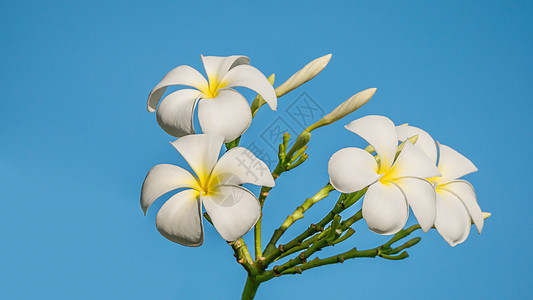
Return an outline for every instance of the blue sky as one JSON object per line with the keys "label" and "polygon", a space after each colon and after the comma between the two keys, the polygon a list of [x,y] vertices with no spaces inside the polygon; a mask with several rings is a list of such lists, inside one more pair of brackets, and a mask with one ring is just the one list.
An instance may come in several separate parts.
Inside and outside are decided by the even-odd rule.
{"label": "blue sky", "polygon": [[[531,127],[533,80],[533,3],[529,1],[446,1],[394,1],[375,3],[344,1],[331,4],[322,1],[278,2],[216,2],[178,3],[174,1],[133,2],[75,1],[0,1],[0,93],[5,107],[0,111],[0,179],[2,191],[0,296],[7,299],[118,299],[237,299],[246,280],[244,270],[234,262],[231,250],[211,226],[206,226],[206,242],[201,248],[187,248],[171,243],[158,234],[154,222],[159,202],[144,218],[139,203],[140,187],[148,169],[160,163],[183,164],[183,160],[167,142],[173,140],[158,127],[154,114],[146,112],[146,99],[150,90],[170,69],[185,63],[201,70],[200,54],[211,55],[245,54],[251,58],[253,64],[266,74],[277,73],[278,84],[311,60],[328,53],[334,54],[328,67],[310,83],[280,99],[277,113],[263,107],[243,140],[244,145],[256,144],[265,151],[273,153],[260,134],[279,117],[297,132],[301,127],[286,110],[305,91],[326,113],[353,94],[369,87],[378,87],[376,95],[364,108],[343,120],[313,133],[307,164],[283,176],[265,205],[264,238],[300,203],[327,182],[327,161],[332,153],[346,146],[365,146],[358,137],[342,128],[350,121],[366,114],[382,114],[399,124],[407,122],[425,129],[436,139],[469,157],[480,171],[465,177],[474,184],[482,210],[493,212],[480,236],[473,229],[467,242],[452,248],[432,229],[410,253],[411,258],[396,262],[373,259],[361,259],[313,270],[297,276],[277,278],[261,286],[257,298],[294,297],[313,299],[334,295],[340,299],[365,298],[523,298],[531,294],[533,258],[528,251],[533,245],[530,231],[532,227],[531,174],[533,145]],[[336,201],[332,196],[319,203],[287,235],[292,236],[322,215]],[[352,242],[363,248],[378,244],[384,238],[368,232],[362,221]]]}

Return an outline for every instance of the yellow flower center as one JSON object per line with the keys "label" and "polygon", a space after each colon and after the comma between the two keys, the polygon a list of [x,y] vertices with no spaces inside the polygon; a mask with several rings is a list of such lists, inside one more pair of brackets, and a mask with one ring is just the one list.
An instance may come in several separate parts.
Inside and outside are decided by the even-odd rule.
{"label": "yellow flower center", "polygon": [[221,89],[228,85],[226,84],[228,83],[221,81],[219,81],[217,77],[210,77],[207,86],[203,86],[200,90],[207,98],[208,99],[212,99],[216,97]]}
{"label": "yellow flower center", "polygon": [[386,166],[384,163],[380,163],[380,166],[377,172],[378,174],[382,175],[379,180],[382,184],[388,181],[393,181],[393,179],[397,178],[398,168],[395,164],[388,168]]}
{"label": "yellow flower center", "polygon": [[195,190],[197,190],[201,195],[205,196],[210,195],[214,193],[219,189],[217,188],[221,181],[220,177],[214,174],[211,174],[203,173],[201,174],[196,174],[199,176],[196,178],[196,182],[193,185]]}

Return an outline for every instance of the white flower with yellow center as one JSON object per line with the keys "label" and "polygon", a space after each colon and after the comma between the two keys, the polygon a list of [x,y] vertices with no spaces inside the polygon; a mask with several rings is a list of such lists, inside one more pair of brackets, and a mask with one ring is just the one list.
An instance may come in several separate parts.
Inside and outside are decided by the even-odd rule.
{"label": "white flower with yellow center", "polygon": [[349,123],[346,128],[360,136],[373,146],[377,154],[378,160],[367,151],[357,148],[344,148],[332,155],[328,167],[330,182],[337,190],[343,193],[351,193],[368,187],[362,206],[363,217],[371,230],[379,234],[394,234],[403,228],[407,221],[410,206],[424,232],[428,231],[434,223],[435,217],[435,192],[432,185],[425,178],[441,175],[436,167],[424,153],[410,143],[406,143],[396,159],[395,158],[398,147],[398,138],[395,124],[389,119],[382,116],[366,116]]}
{"label": "white flower with yellow center", "polygon": [[[469,234],[472,222],[474,223],[479,233],[481,233],[484,223],[483,214],[477,202],[476,195],[473,186],[467,181],[457,179],[463,176],[478,170],[471,161],[453,149],[443,144],[436,143],[428,133],[417,127],[403,125],[397,127],[399,140],[403,141],[412,136],[419,135],[415,145],[421,150],[436,164],[438,155],[438,163],[437,167],[442,175],[438,177],[427,178],[433,184],[436,191],[436,214],[435,227],[444,239],[452,246],[454,246],[465,241]],[[436,154],[438,149],[439,155]]]}
{"label": "white flower with yellow center", "polygon": [[165,202],[157,214],[156,221],[157,228],[162,235],[172,241],[187,246],[200,246],[203,242],[204,237],[202,215],[202,204],[209,215],[216,229],[225,240],[234,241],[240,238],[254,226],[261,214],[260,204],[254,194],[239,185],[246,183],[270,187],[274,186],[274,180],[267,166],[247,149],[238,146],[228,151],[218,160],[219,153],[224,140],[223,136],[218,135],[200,134],[183,137],[171,143],[190,165],[195,175],[180,167],[168,164],[155,165],[148,173],[143,184],[141,194],[141,206],[145,214],[148,209],[155,200],[164,194],[174,190],[182,188],[187,188],[175,194]]}
{"label": "white flower with yellow center", "polygon": [[[152,90],[148,98],[148,111],[153,112],[157,110],[157,120],[162,129],[172,136],[179,137],[195,133],[193,122],[196,106],[198,106],[198,117],[201,128],[204,133],[223,135],[225,143],[234,140],[243,134],[251,124],[252,116],[249,104],[243,96],[231,87],[246,87],[260,94],[272,109],[276,111],[277,103],[277,97],[274,89],[265,76],[257,69],[249,65],[249,57],[235,55],[226,57],[201,56],[208,80],[202,74],[190,66],[182,65],[170,71]],[[187,85],[196,89],[182,89],[172,93],[165,97],[157,109],[158,104],[167,87],[174,85]]]}

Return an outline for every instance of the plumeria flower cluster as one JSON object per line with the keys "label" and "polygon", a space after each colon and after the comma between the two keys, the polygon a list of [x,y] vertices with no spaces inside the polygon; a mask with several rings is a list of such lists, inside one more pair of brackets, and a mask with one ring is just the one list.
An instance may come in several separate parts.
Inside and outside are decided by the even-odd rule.
{"label": "plumeria flower cluster", "polygon": [[[474,189],[470,183],[458,178],[478,170],[472,162],[451,148],[435,142],[429,134],[421,129],[406,125],[397,126],[385,116],[371,115],[354,120],[344,127],[369,142],[369,146],[364,149],[350,147],[339,150],[332,155],[327,166],[329,182],[295,209],[273,233],[266,247],[262,247],[261,219],[263,206],[276,180],[285,172],[291,171],[305,162],[309,156],[306,152],[314,130],[331,124],[354,112],[368,102],[377,91],[373,87],[357,93],[301,132],[291,144],[290,133],[285,133],[280,139],[277,165],[272,171],[248,149],[239,146],[240,138],[249,127],[258,110],[265,104],[276,111],[278,98],[294,90],[320,73],[330,61],[331,55],[326,55],[312,61],[274,89],[275,74],[266,77],[257,69],[251,66],[249,58],[239,55],[225,57],[201,56],[206,76],[189,66],[182,65],[170,71],[151,91],[148,98],[148,112],[156,112],[157,122],[164,131],[177,139],[170,143],[188,163],[190,169],[168,164],[158,164],[150,169],[142,185],[140,204],[145,215],[155,201],[168,193],[173,193],[162,205],[156,216],[156,229],[168,240],[182,245],[196,247],[204,243],[204,218],[213,225],[220,235],[232,248],[238,261],[248,273],[242,299],[253,299],[260,283],[283,275],[298,274],[309,269],[361,257],[367,257],[397,260],[409,257],[405,250],[419,243],[421,236],[396,244],[418,229],[427,232],[434,227],[450,245],[454,246],[466,240],[473,223],[481,234],[485,216],[478,205]],[[388,242],[370,249],[360,250],[356,247],[329,257],[312,257],[325,248],[348,240],[356,231],[351,227],[364,218],[370,230],[380,235],[393,235]],[[304,217],[304,213],[319,201],[328,197],[335,189],[341,194],[332,209],[319,222],[310,224],[305,231],[283,244],[278,243],[290,226]],[[255,258],[252,257],[243,238],[254,227]],[[234,87],[245,87],[258,93],[251,105]],[[343,213],[362,198],[362,208],[352,216],[346,217]],[[160,102],[168,86],[191,86],[169,94]],[[260,185],[261,189],[257,198],[244,184]],[[405,229],[411,209],[418,223]],[[198,133],[193,124],[196,116],[203,133]],[[227,151],[220,156],[224,143]],[[292,254],[292,259],[282,260]]]}
{"label": "plumeria flower cluster", "polygon": [[[331,184],[338,190],[344,193],[350,193],[368,188],[363,203],[362,210],[363,216],[371,230],[379,234],[395,234],[403,228],[407,222],[410,206],[424,233],[434,226],[448,243],[453,246],[464,241],[469,234],[471,222],[475,224],[480,234],[483,226],[483,214],[477,202],[474,190],[471,184],[457,178],[478,170],[471,161],[451,148],[434,142],[428,133],[418,128],[405,125],[396,127],[390,119],[382,116],[367,116],[349,123],[346,128],[364,138],[376,153],[376,157],[367,151],[357,148],[345,148],[338,151],[331,157],[328,168]],[[437,166],[437,147],[439,148],[440,158]],[[416,136],[416,141],[414,145],[408,140]],[[398,141],[403,142],[398,147]]]}

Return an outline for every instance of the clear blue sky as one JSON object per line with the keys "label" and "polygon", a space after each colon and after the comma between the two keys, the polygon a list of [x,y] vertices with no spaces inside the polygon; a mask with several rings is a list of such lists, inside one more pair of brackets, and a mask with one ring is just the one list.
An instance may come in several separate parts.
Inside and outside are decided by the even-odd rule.
{"label": "clear blue sky", "polygon": [[[474,229],[466,242],[452,249],[434,230],[424,235],[421,243],[410,251],[411,258],[397,262],[368,258],[308,271],[302,275],[275,279],[261,286],[257,299],[300,296],[313,299],[334,295],[340,299],[369,298],[524,298],[533,292],[531,271],[533,264],[531,173],[533,145],[531,126],[533,83],[533,1],[446,1],[393,1],[376,4],[347,1],[332,4],[322,1],[240,3],[200,1],[194,4],[171,1],[136,2],[82,1],[0,1],[0,93],[4,109],[0,110],[0,179],[2,190],[0,298],[9,299],[185,299],[194,297],[209,299],[234,299],[240,295],[245,279],[244,270],[235,263],[231,250],[211,226],[206,226],[206,242],[201,248],[187,248],[171,243],[158,234],[154,222],[159,203],[144,218],[139,203],[140,188],[147,171],[157,163],[184,163],[167,141],[173,140],[158,127],[154,115],[146,111],[146,97],[153,86],[172,68],[185,63],[201,69],[200,55],[244,54],[251,57],[252,63],[266,74],[276,72],[279,83],[314,58],[330,53],[334,54],[328,68],[302,89],[327,112],[354,93],[370,87],[379,88],[373,100],[360,111],[334,125],[313,132],[309,161],[299,169],[283,176],[265,206],[265,237],[300,203],[327,182],[327,161],[330,155],[344,146],[365,146],[358,137],[342,128],[351,120],[367,114],[385,114],[398,124],[407,122],[426,129],[434,138],[468,156],[480,170],[466,178],[474,184],[482,210],[494,213],[479,236]],[[296,91],[280,99],[278,113],[263,107],[243,141],[272,152],[260,135],[278,116],[296,131],[302,130],[286,111],[301,93]],[[322,201],[289,233],[289,237],[320,217],[322,212],[333,204],[334,197]],[[352,242],[363,248],[378,244],[383,238],[369,232],[362,221]]]}

